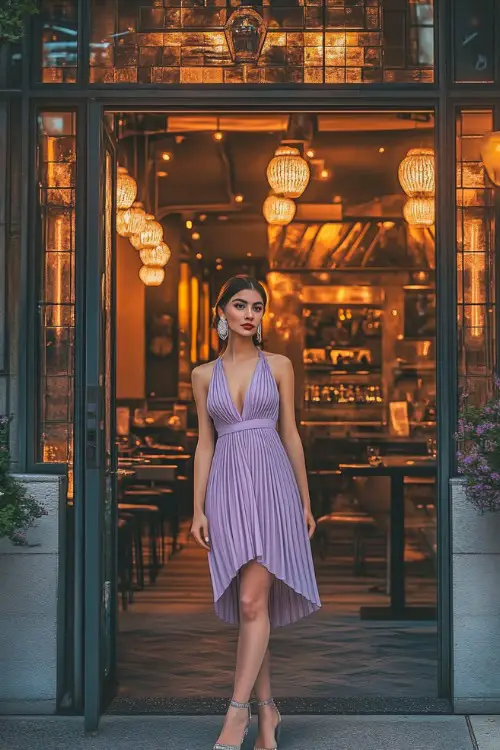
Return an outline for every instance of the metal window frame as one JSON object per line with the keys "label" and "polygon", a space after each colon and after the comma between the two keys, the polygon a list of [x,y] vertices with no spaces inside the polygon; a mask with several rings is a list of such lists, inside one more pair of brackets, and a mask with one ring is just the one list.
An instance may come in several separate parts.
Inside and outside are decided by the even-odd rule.
{"label": "metal window frame", "polygon": [[[36,253],[36,241],[29,227],[28,217],[32,217],[34,185],[34,156],[36,145],[36,122],[33,112],[40,109],[77,109],[77,156],[81,164],[87,164],[89,135],[87,125],[90,105],[99,105],[101,113],[111,110],[128,110],[182,112],[226,112],[370,110],[433,109],[436,118],[435,141],[437,160],[436,231],[437,351],[439,469],[438,550],[439,695],[452,699],[452,642],[451,525],[449,480],[455,473],[455,448],[450,427],[455,424],[457,409],[457,368],[456,277],[448,272],[456,263],[455,180],[455,117],[458,109],[468,107],[494,107],[495,127],[500,127],[500,55],[496,55],[496,84],[462,84],[453,82],[454,60],[453,38],[448,25],[452,10],[452,0],[435,0],[435,82],[431,84],[407,84],[287,86],[208,86],[116,84],[97,85],[88,83],[90,12],[89,3],[79,3],[79,56],[77,84],[44,84],[35,82],[37,61],[30,57],[30,34],[26,35],[23,46],[22,90],[2,91],[2,99],[16,100],[21,112],[22,161],[20,167],[24,179],[21,188],[22,214],[20,272],[20,297],[19,396],[18,401],[20,470],[60,474],[62,465],[34,463],[36,434],[31,417],[34,413],[33,350],[29,345],[33,328],[33,263]],[[85,375],[81,344],[83,335],[84,289],[77,286],[76,310],[77,314],[75,360],[75,392],[85,383]],[[76,272],[81,278],[85,268],[87,239],[85,233],[84,209],[77,212]],[[500,190],[496,196],[496,258],[500,259]],[[85,169],[78,169],[77,192],[85,207]],[[75,685],[82,673],[82,657],[75,642]],[[500,267],[497,263],[497,334],[500,330]],[[75,488],[82,480],[79,453],[75,446]],[[83,435],[82,415],[76,409],[75,418],[75,435]],[[500,44],[500,8],[495,18],[496,44]],[[82,697],[74,692],[74,708],[81,711]],[[83,520],[76,519],[77,528],[83,533]],[[82,632],[74,634],[81,641]]]}

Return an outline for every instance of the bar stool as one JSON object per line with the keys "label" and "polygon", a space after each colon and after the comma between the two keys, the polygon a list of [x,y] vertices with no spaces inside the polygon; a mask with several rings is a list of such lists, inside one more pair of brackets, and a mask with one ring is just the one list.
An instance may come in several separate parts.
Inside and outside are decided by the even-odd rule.
{"label": "bar stool", "polygon": [[[160,504],[163,520],[169,522],[172,532],[172,555],[176,552],[178,545],[178,536],[180,525],[180,513],[182,497],[181,490],[185,483],[178,478],[177,471],[178,467],[174,464],[165,464],[161,465],[145,465],[137,467],[135,477],[137,482],[142,483],[151,490],[159,493],[161,499]],[[139,493],[143,490],[135,485],[133,491]],[[161,555],[164,556],[164,550]]]}
{"label": "bar stool", "polygon": [[[143,564],[143,569],[149,570],[149,580],[153,584],[156,580],[159,567],[158,556],[158,544],[161,534],[161,515],[158,505],[142,503],[125,502],[119,504],[118,508],[121,513],[123,511],[132,513],[137,516],[139,524],[141,539],[144,529],[149,533],[150,552],[151,558],[147,565]],[[125,493],[125,500],[128,500],[128,493]]]}
{"label": "bar stool", "polygon": [[142,540],[141,536],[142,532],[141,525],[137,516],[132,513],[120,512],[118,516],[128,522],[131,530],[132,542],[132,576],[131,581],[132,583],[130,595],[130,602],[133,602],[134,580],[134,566],[135,568],[136,587],[140,590],[144,589],[144,564],[143,557]]}
{"label": "bar stool", "polygon": [[128,604],[132,602],[132,573],[133,567],[132,563],[133,551],[133,531],[132,524],[123,518],[118,518],[117,553],[118,590],[121,592],[122,606],[123,610],[128,609]]}

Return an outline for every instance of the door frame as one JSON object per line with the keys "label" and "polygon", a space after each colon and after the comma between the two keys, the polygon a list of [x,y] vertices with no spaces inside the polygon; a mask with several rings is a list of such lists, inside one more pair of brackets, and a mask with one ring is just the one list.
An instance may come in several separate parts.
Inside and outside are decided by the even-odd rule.
{"label": "door frame", "polygon": [[[453,432],[449,426],[456,423],[457,399],[457,360],[456,277],[448,271],[456,264],[455,209],[455,147],[450,148],[450,143],[455,144],[455,116],[456,104],[437,92],[417,90],[404,97],[401,92],[366,92],[333,97],[331,92],[286,90],[278,92],[247,91],[240,92],[178,90],[169,92],[169,98],[148,92],[139,95],[134,91],[95,91],[96,98],[88,102],[86,139],[87,147],[87,231],[86,242],[87,264],[99,246],[96,221],[91,216],[99,211],[99,193],[96,189],[96,180],[102,171],[97,144],[105,114],[132,111],[164,112],[168,114],[270,112],[274,113],[356,111],[433,111],[435,119],[434,139],[435,143],[437,183],[436,188],[436,278],[437,354],[436,359],[438,463],[438,570],[437,574],[438,646],[438,696],[450,699],[452,690],[452,624],[450,479],[454,474],[455,462]],[[97,576],[93,560],[86,560],[85,603],[89,626],[96,627],[99,602],[94,588]],[[96,657],[85,649],[85,705],[90,702],[94,718],[97,710],[95,692],[90,683],[97,684]],[[89,515],[87,528],[98,522],[98,509],[94,507]],[[87,541],[85,545],[85,558],[97,552]],[[86,299],[87,308],[98,303],[90,294]],[[97,485],[85,488],[86,499]],[[480,106],[489,106],[483,99]],[[85,362],[95,367],[93,360]],[[81,439],[82,431],[74,439]]]}

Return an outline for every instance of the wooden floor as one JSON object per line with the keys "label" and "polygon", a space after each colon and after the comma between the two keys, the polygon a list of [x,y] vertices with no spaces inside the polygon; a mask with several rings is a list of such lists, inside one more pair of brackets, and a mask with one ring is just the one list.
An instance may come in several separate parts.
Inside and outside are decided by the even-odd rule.
{"label": "wooden floor", "polygon": [[[280,697],[364,696],[411,697],[437,697],[437,635],[435,622],[372,622],[359,620],[359,606],[387,603],[387,596],[371,590],[378,585],[383,591],[385,568],[383,560],[375,557],[368,561],[368,577],[353,577],[351,560],[346,556],[314,562],[323,607],[320,611],[291,626],[274,630],[271,639],[274,691]],[[120,694],[138,697],[197,697],[228,696],[231,691],[237,633],[237,629],[221,622],[215,617],[206,553],[189,540],[183,528],[185,547],[164,565],[155,584],[135,594],[135,601],[127,611],[120,613],[120,632],[118,642]],[[435,584],[428,566],[407,563],[407,597],[410,604],[435,604]]]}

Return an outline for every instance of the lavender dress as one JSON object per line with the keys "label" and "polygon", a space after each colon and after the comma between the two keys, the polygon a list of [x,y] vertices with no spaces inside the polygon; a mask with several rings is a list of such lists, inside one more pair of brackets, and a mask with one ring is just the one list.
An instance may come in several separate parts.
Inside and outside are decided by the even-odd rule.
{"label": "lavender dress", "polygon": [[233,624],[239,623],[239,568],[254,558],[276,576],[270,589],[269,610],[271,627],[285,626],[321,608],[308,534],[298,487],[292,467],[276,428],[279,411],[279,392],[265,355],[258,349],[258,361],[245,397],[242,415],[238,412],[231,398],[221,358],[215,361],[208,392],[207,407],[218,435],[206,489],[205,512],[208,519],[210,540],[209,564],[214,594],[215,613],[223,621]]}

